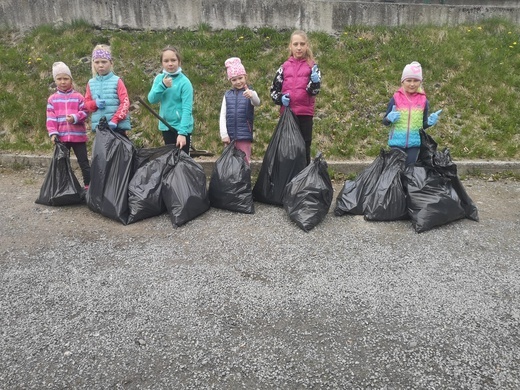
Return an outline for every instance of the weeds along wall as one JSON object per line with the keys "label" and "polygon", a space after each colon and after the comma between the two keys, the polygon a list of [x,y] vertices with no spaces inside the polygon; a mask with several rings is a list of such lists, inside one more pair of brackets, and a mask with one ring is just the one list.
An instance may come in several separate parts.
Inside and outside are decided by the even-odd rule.
{"label": "weeds along wall", "polygon": [[205,23],[213,29],[233,29],[239,26],[254,27],[271,27],[279,29],[303,29],[309,31],[321,31],[331,33],[338,31],[349,25],[389,26],[429,24],[436,25],[455,25],[463,23],[472,23],[489,18],[502,18],[520,25],[520,8],[518,1],[504,0],[493,1],[479,0],[385,0],[378,1],[299,0],[150,0],[0,0],[0,27],[25,30],[45,24],[69,23],[81,20],[100,28],[119,28],[160,30],[180,28],[193,28]]}

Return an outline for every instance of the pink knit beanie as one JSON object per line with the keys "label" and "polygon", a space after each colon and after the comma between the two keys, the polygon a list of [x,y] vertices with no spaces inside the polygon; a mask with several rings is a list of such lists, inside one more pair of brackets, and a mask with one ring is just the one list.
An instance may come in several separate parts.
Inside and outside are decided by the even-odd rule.
{"label": "pink knit beanie", "polygon": [[61,62],[54,62],[52,68],[52,72],[54,81],[56,79],[57,75],[61,74],[65,74],[69,76],[72,80],[72,77],[71,72],[69,68],[65,63]]}
{"label": "pink knit beanie", "polygon": [[406,79],[417,79],[422,81],[423,80],[422,73],[422,68],[420,63],[416,61],[414,61],[411,63],[406,65],[403,71],[401,79],[401,82]]}
{"label": "pink knit beanie", "polygon": [[247,74],[245,69],[242,63],[241,62],[240,58],[236,57],[231,57],[233,58],[230,58],[225,61],[225,65],[227,69],[227,73],[228,79],[231,79],[238,76]]}

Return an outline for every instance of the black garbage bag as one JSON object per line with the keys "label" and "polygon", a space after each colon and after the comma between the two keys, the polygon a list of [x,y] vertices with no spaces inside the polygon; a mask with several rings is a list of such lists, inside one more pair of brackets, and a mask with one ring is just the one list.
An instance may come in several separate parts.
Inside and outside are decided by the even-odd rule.
{"label": "black garbage bag", "polygon": [[135,172],[129,183],[128,190],[128,224],[136,222],[143,219],[159,215],[166,211],[166,207],[163,201],[161,193],[163,174],[167,162],[171,155],[177,149],[175,145],[167,145],[162,147],[149,149],[137,149],[135,160],[141,161],[136,166]]}
{"label": "black garbage bag", "polygon": [[370,165],[357,176],[355,180],[347,180],[342,189],[338,195],[334,212],[336,216],[341,216],[346,214],[363,215],[365,210],[367,199],[368,201],[370,195],[375,189],[379,178],[385,166],[385,153],[384,149],[381,149],[380,154]]}
{"label": "black garbage bag", "polygon": [[52,206],[62,206],[83,203],[85,196],[85,191],[78,181],[72,169],[70,161],[70,152],[66,146],[58,140],[55,144],[53,157],[40,191],[39,197],[36,199],[35,203]]}
{"label": "black garbage bag", "polygon": [[193,219],[207,211],[210,205],[206,187],[206,176],[202,167],[197,163],[188,155],[183,151],[178,149],[170,155],[164,172],[161,193],[173,226],[178,227]]}
{"label": "black garbage bag", "polygon": [[333,186],[327,168],[327,163],[323,158],[321,153],[318,153],[315,159],[286,185],[283,194],[283,205],[288,214],[290,219],[296,223],[300,228],[307,232],[319,224],[326,216],[330,208],[333,197]]}
{"label": "black garbage bag", "polygon": [[246,161],[244,152],[235,148],[235,141],[232,141],[224,150],[222,154],[216,161],[211,177],[208,192],[211,206],[232,211],[250,214],[254,214],[254,205],[252,193],[251,176],[250,166]]}
{"label": "black garbage bag", "polygon": [[93,211],[101,214],[107,217],[126,224],[128,217],[128,187],[130,180],[133,175],[133,168],[135,148],[130,140],[124,136],[111,130],[108,126],[107,120],[103,117],[100,121],[96,130],[96,135],[93,146],[91,172],[91,180],[86,198],[88,207]]}
{"label": "black garbage bag", "polygon": [[438,164],[436,164],[435,159],[437,156],[437,149],[438,145],[436,141],[427,133],[422,128],[420,131],[421,144],[419,153],[418,158],[418,163],[423,166],[433,167]]}
{"label": "black garbage bag", "polygon": [[457,166],[452,160],[448,147],[441,151],[436,150],[438,145],[432,137],[422,129],[421,131],[421,147],[419,155],[419,163],[425,166],[430,167],[443,176],[448,178],[451,180],[451,184],[458,196],[462,207],[465,211],[465,217],[479,222],[478,210],[476,205],[472,200],[466,191],[457,173]]}
{"label": "black garbage bag", "polygon": [[459,197],[460,203],[465,212],[465,217],[474,221],[479,221],[478,209],[476,205],[472,200],[466,191],[463,185],[458,176],[454,177],[451,177],[451,183],[453,188]]}
{"label": "black garbage bag", "polygon": [[307,163],[306,158],[305,143],[301,134],[293,112],[287,107],[284,111],[279,120],[276,128],[267,148],[257,180],[253,189],[253,198],[258,201],[265,203],[276,205],[283,205],[282,198],[283,192],[287,183],[302,170],[306,167]]}
{"label": "black garbage bag", "polygon": [[406,153],[399,149],[392,149],[383,153],[384,167],[373,190],[366,199],[365,204],[364,216],[366,220],[377,221],[388,221],[409,219],[407,206],[406,195],[402,180],[403,172],[405,168]]}
{"label": "black garbage bag", "polygon": [[452,181],[448,177],[444,176],[431,167],[425,167],[416,165],[406,170],[405,175],[405,180],[407,192],[407,205],[409,214],[414,228],[417,233],[423,232],[431,229],[465,217],[465,211],[455,190],[452,185]]}
{"label": "black garbage bag", "polygon": [[134,166],[133,171],[135,172],[141,167],[149,162],[170,152],[176,148],[176,145],[172,144],[162,146],[155,148],[140,148],[136,149],[134,156]]}

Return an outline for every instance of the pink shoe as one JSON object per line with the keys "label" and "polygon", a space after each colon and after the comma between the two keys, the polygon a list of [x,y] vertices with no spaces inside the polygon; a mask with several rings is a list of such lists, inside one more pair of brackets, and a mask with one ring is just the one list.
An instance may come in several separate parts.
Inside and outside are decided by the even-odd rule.
{"label": "pink shoe", "polygon": [[89,188],[89,185],[85,185],[84,188],[86,192]]}

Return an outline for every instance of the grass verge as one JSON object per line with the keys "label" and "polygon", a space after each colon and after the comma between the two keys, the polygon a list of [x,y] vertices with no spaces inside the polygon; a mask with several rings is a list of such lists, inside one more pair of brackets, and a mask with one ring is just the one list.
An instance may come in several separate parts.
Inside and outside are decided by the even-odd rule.
{"label": "grass verge", "polygon": [[[517,123],[518,103],[520,99],[520,56],[518,44],[520,27],[503,20],[488,20],[481,23],[453,27],[421,26],[389,28],[352,26],[335,35],[318,32],[309,33],[314,53],[322,71],[322,91],[317,99],[314,133],[313,152],[322,151],[328,160],[374,158],[386,144],[387,129],[380,123],[388,101],[399,85],[399,79],[404,65],[414,60],[421,62],[424,74],[424,85],[432,110],[443,109],[440,122],[428,131],[442,147],[448,147],[455,159],[518,159],[520,155],[520,134]],[[218,122],[221,99],[229,84],[226,78],[224,60],[235,55],[241,58],[247,70],[250,82],[259,94],[262,104],[256,111],[253,158],[261,159],[278,121],[279,110],[269,98],[269,88],[277,68],[286,58],[290,32],[267,28],[212,31],[206,24],[195,30],[149,31],[99,30],[82,21],[61,27],[43,26],[25,33],[14,30],[1,30],[0,44],[0,151],[51,152],[51,147],[45,127],[45,101],[54,88],[51,70],[52,63],[59,60],[68,64],[73,74],[76,89],[84,94],[86,83],[91,76],[90,53],[96,43],[106,43],[112,45],[115,72],[123,78],[133,102],[131,115],[133,127],[131,138],[139,147],[156,147],[162,143],[155,118],[144,108],[135,103],[135,96],[146,97],[154,77],[160,70],[159,55],[160,49],[169,44],[179,47],[183,56],[183,69],[194,85],[195,93],[194,115],[195,119],[194,144],[197,149],[207,149],[218,154],[224,149],[219,139]]]}

